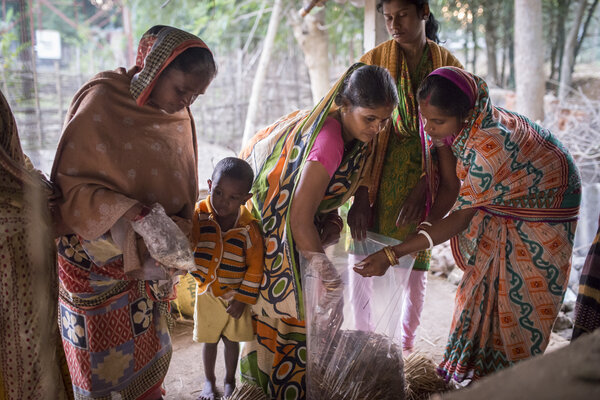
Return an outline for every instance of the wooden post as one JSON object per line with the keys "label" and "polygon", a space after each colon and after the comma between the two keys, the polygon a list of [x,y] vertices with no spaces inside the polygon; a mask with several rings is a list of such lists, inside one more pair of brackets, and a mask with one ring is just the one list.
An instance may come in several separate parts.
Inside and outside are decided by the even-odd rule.
{"label": "wooden post", "polygon": [[42,127],[41,114],[41,110],[39,98],[38,83],[37,68],[36,64],[37,58],[35,52],[35,35],[33,10],[32,1],[34,0],[29,0],[29,19],[31,43],[30,49],[31,59],[31,65],[33,77],[33,84],[35,107],[36,120],[37,124],[38,140],[38,144],[43,148],[44,136]]}
{"label": "wooden post", "polygon": [[246,98],[246,94],[244,84],[246,81],[243,75],[243,70],[244,51],[238,48],[237,53],[236,74],[236,79],[232,80],[234,84],[235,102],[234,121],[235,133],[243,133],[242,121],[245,121],[244,108],[244,102]]}
{"label": "wooden post", "polygon": [[56,88],[58,100],[58,111],[59,125],[62,126],[63,114],[63,105],[62,86],[61,82],[60,61],[55,59],[54,64],[56,76]]}
{"label": "wooden post", "polygon": [[135,65],[135,56],[133,44],[133,36],[131,20],[131,14],[128,6],[123,5],[122,10],[123,27],[125,38],[126,36],[127,50],[126,59],[128,67]]}
{"label": "wooden post", "polygon": [[366,52],[383,42],[389,39],[389,35],[386,29],[383,15],[376,10],[376,0],[365,0],[364,17],[364,33],[363,50]]}

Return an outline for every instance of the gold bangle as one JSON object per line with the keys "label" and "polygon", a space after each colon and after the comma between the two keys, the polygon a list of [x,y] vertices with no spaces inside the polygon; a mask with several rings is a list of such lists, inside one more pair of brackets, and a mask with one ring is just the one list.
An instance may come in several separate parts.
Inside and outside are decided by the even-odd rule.
{"label": "gold bangle", "polygon": [[384,252],[385,253],[387,257],[389,262],[390,262],[390,266],[396,265],[398,262],[398,260],[392,247],[393,246],[387,246],[383,248]]}
{"label": "gold bangle", "polygon": [[391,265],[389,266],[393,265],[392,260],[390,257],[389,253],[386,247],[385,246],[382,250],[384,253],[387,259],[389,264]]}

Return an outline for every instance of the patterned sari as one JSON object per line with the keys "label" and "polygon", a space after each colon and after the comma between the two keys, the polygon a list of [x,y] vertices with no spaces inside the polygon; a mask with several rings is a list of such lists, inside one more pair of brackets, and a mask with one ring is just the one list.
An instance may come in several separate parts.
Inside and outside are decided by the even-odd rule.
{"label": "patterned sari", "polygon": [[590,333],[600,327],[600,220],[599,222],[598,231],[589,251],[584,265],[581,274],[577,299],[575,307],[575,316],[572,340],[576,339],[583,334]]}
{"label": "patterned sari", "polygon": [[58,260],[60,285],[59,321],[76,399],[109,399],[116,395],[123,399],[156,399],[162,396],[161,385],[166,374],[172,352],[169,325],[169,301],[173,296],[170,282],[159,287],[159,281],[143,279],[137,240],[129,224],[123,249],[115,245],[109,231],[128,209],[139,203],[150,205],[159,202],[174,220],[191,221],[197,195],[197,156],[195,127],[188,108],[170,115],[145,103],[160,73],[179,53],[190,47],[207,47],[199,38],[174,28],[158,26],[148,31],[141,40],[136,66],[130,70],[121,69],[101,73],[93,78],[76,94],[68,114],[51,175],[62,191],[64,199],[60,206],[63,219],[73,233],[58,239]]}
{"label": "patterned sari", "polygon": [[[248,161],[255,171],[256,176],[253,188],[252,211],[262,223],[265,236],[265,271],[258,301],[253,308],[257,315],[257,340],[245,344],[242,355],[241,370],[244,379],[262,387],[265,393],[273,399],[305,399],[306,337],[302,284],[300,280],[299,262],[289,224],[289,215],[296,187],[307,156],[326,118],[334,109],[334,100],[343,79],[362,64],[354,64],[328,94],[309,112],[294,112],[259,132],[242,152],[241,157]],[[352,196],[358,185],[366,158],[367,145],[358,142],[354,148],[344,154],[343,160],[331,180],[319,208],[319,213],[323,214],[336,209]]]}
{"label": "patterned sari", "polygon": [[[420,135],[416,92],[423,79],[434,69],[448,65],[461,67],[460,63],[445,49],[432,41],[428,41],[417,69],[411,73],[402,51],[394,40],[389,40],[364,55],[360,60],[368,64],[378,65],[388,69],[397,83],[399,103],[393,114],[393,128],[379,135],[374,141],[373,146],[374,150],[369,159],[367,176],[371,203],[374,204],[374,224],[372,231],[401,240],[416,229],[413,223],[398,229],[395,223],[402,205],[411,191],[415,187],[427,166],[431,167],[431,155],[427,146],[422,146],[422,141],[426,139]],[[418,253],[413,269],[420,270],[428,270],[432,252],[428,250]]]}
{"label": "patterned sari", "polygon": [[22,152],[16,125],[12,112],[4,96],[0,92],[0,227],[0,292],[1,296],[0,307],[0,400],[17,399],[68,399],[73,397],[65,357],[56,323],[57,316],[56,307],[58,300],[58,281],[54,262],[55,252],[52,240],[51,223],[47,202],[47,190],[28,159]]}
{"label": "patterned sari", "polygon": [[548,344],[553,324],[561,305],[568,281],[574,236],[581,195],[579,174],[569,153],[547,130],[518,114],[493,106],[490,100],[486,83],[480,78],[455,68],[446,67],[460,75],[477,93],[475,107],[467,125],[454,140],[452,149],[457,159],[457,174],[463,183],[452,211],[471,208],[477,210],[467,229],[451,239],[451,246],[457,265],[465,272],[456,293],[454,314],[446,351],[438,370],[447,380],[476,379],[530,357],[543,353]]}

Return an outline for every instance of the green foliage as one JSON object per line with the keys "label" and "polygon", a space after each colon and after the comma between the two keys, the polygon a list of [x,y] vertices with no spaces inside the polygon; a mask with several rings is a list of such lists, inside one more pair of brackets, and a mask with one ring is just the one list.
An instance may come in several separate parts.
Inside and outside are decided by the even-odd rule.
{"label": "green foliage", "polygon": [[334,57],[340,58],[344,60],[356,61],[363,53],[364,9],[352,6],[348,3],[340,5],[332,1],[327,4],[326,13],[326,25],[328,29],[328,33],[332,43],[330,49],[334,50]]}
{"label": "green foliage", "polygon": [[77,2],[61,0],[60,2],[55,0],[50,2],[56,9],[74,23],[78,24],[79,29],[76,29],[40,1],[37,5],[39,12],[43,17],[43,28],[60,31],[62,40],[67,40],[76,41],[80,44],[84,44],[88,37],[86,34],[84,21],[93,16],[99,10],[91,4],[89,0],[75,1]]}
{"label": "green foliage", "polygon": [[157,6],[155,2],[144,0],[128,0],[127,5],[131,8],[134,29],[134,37],[139,38],[150,27],[156,25],[171,25],[198,35],[212,48],[217,47],[222,53],[244,45],[243,41],[253,27],[255,19],[264,3],[265,7],[255,33],[256,41],[251,45],[255,46],[260,44],[260,40],[266,32],[270,13],[270,1],[248,0],[175,0],[165,1],[162,7]]}
{"label": "green foliage", "polygon": [[[171,0],[163,3],[165,7],[157,7],[155,2],[144,0],[128,0],[127,4],[132,10],[135,39],[139,38],[149,27],[159,24],[175,26],[198,35],[220,54],[226,54],[233,50],[240,49],[247,45],[247,51],[252,52],[261,46],[267,29],[271,12],[272,0]],[[335,51],[334,57],[348,58],[352,54],[356,55],[362,51],[362,34],[364,9],[345,4],[339,4],[331,0],[325,7],[326,26]],[[281,53],[289,51],[291,28],[285,21],[289,18],[291,13],[296,13],[302,6],[302,0],[285,1],[274,50]],[[251,40],[246,44],[251,32]]]}
{"label": "green foliage", "polygon": [[12,44],[17,42],[18,37],[16,31],[16,27],[10,28],[14,21],[18,19],[18,14],[15,13],[13,9],[8,9],[5,18],[0,21],[0,31],[3,33],[0,36],[0,47],[1,65],[4,72],[11,68],[19,53],[27,48],[31,43],[18,44],[16,47]]}

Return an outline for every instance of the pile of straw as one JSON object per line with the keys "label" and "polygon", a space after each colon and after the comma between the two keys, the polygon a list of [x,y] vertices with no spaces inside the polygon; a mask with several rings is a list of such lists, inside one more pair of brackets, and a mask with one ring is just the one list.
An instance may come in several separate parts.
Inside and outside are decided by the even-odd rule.
{"label": "pile of straw", "polygon": [[309,398],[316,400],[350,400],[367,399],[390,400],[405,400],[404,389],[403,363],[401,350],[389,337],[371,332],[340,330],[324,354],[320,357],[309,358],[308,367],[312,372],[307,377],[307,388],[309,392]]}
{"label": "pile of straw", "polygon": [[227,398],[223,397],[223,400],[268,400],[262,389],[258,386],[245,382],[241,386],[237,386],[233,393]]}
{"label": "pile of straw", "polygon": [[[370,399],[385,400],[389,399],[424,400],[429,399],[431,395],[455,389],[444,381],[436,372],[436,366],[431,358],[419,353],[413,353],[402,361],[399,348],[385,336],[359,331],[341,331],[336,337],[336,346],[330,346],[327,355],[319,360],[308,360],[312,367],[318,369],[315,374],[311,374],[311,385],[317,385],[311,393],[316,395],[315,400],[333,399],[346,400]],[[231,396],[222,400],[268,400],[260,387],[244,382]],[[346,356],[338,357],[344,354],[340,345],[346,350]]]}
{"label": "pile of straw", "polygon": [[419,353],[413,353],[404,359],[404,365],[406,388],[406,400],[424,400],[429,399],[430,395],[435,393],[444,392],[454,388],[444,381],[437,373],[435,364],[431,358]]}

